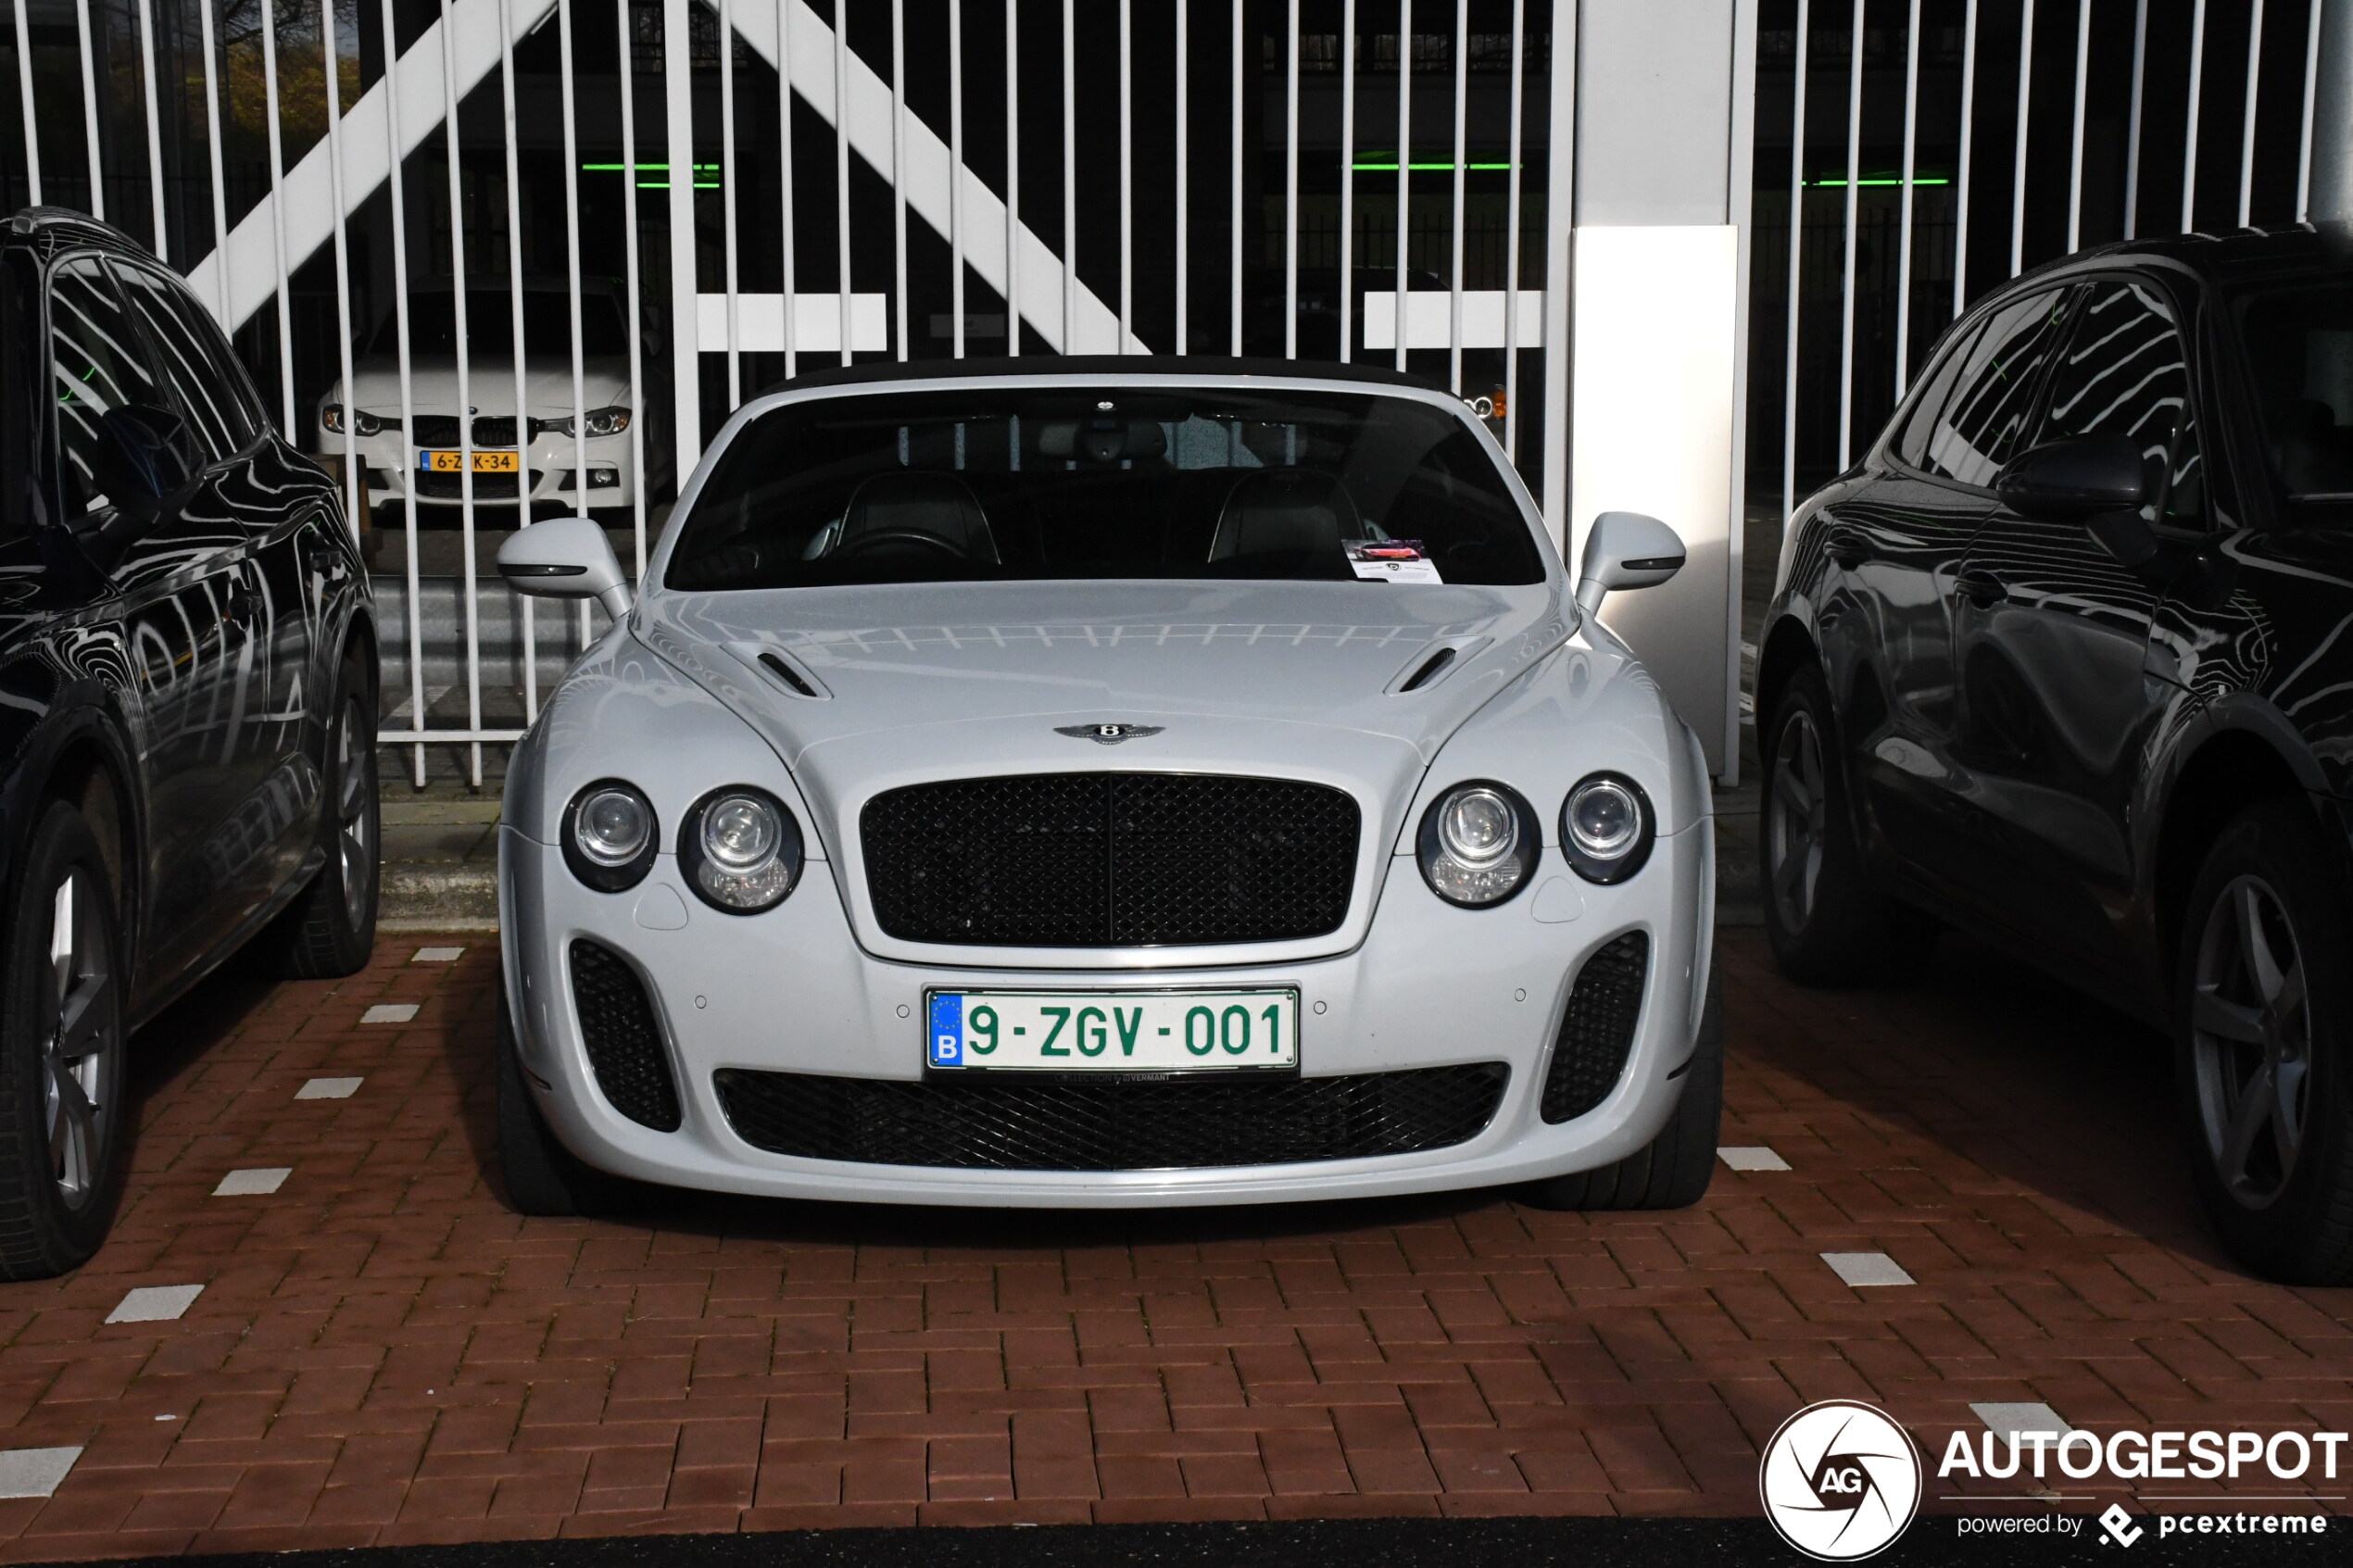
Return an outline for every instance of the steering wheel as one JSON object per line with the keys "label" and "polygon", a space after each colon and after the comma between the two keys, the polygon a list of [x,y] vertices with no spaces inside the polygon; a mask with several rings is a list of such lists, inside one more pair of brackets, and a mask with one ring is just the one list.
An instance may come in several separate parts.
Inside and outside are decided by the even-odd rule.
{"label": "steering wheel", "polygon": [[837,544],[830,553],[837,557],[846,557],[885,547],[913,546],[959,560],[970,559],[964,550],[937,535],[914,530],[900,529],[863,533],[845,544]]}

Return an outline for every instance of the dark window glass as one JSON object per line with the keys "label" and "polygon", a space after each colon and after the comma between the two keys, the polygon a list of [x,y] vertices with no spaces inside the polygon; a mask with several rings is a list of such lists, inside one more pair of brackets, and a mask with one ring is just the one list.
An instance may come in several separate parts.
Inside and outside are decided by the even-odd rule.
{"label": "dark window glass", "polygon": [[2277,478],[2291,496],[2311,499],[2353,500],[2353,280],[2337,278],[2271,287],[2241,297],[2234,306],[2264,429],[2266,453]]}
{"label": "dark window glass", "polygon": [[2062,335],[2065,289],[2039,292],[1995,311],[1969,350],[1958,375],[1958,386],[1930,441],[1922,469],[1975,486],[1989,486],[1997,471],[2021,448],[2029,427],[2039,374]]}
{"label": "dark window glass", "polygon": [[707,590],[917,581],[1143,578],[1310,578],[1385,583],[1537,583],[1544,571],[1532,531],[1492,457],[1458,417],[1400,396],[1189,389],[1009,389],[850,395],[775,408],[736,435],[691,510],[667,571],[670,585]]}
{"label": "dark window glass", "polygon": [[2104,280],[2085,287],[2075,307],[2075,322],[2067,349],[2055,365],[2042,440],[2090,434],[2123,434],[2142,448],[2146,465],[2149,499],[2144,516],[2186,521],[2203,515],[2203,472],[2191,415],[2186,349],[2171,305],[2162,294],[2145,282]]}
{"label": "dark window glass", "polygon": [[[504,287],[466,291],[466,341],[470,360],[478,363],[489,357],[512,355],[513,305],[510,294]],[[571,355],[571,304],[567,293],[527,287],[523,295],[526,356],[568,360]],[[413,294],[407,304],[410,354],[419,358],[456,357],[456,298],[449,293]],[[619,302],[610,295],[584,291],[581,302],[583,355],[588,358],[622,357],[629,351],[625,326]],[[367,352],[390,358],[398,352],[398,317],[394,313],[378,324]]]}
{"label": "dark window glass", "polygon": [[161,373],[211,461],[220,461],[249,445],[260,430],[244,375],[211,320],[176,283],[141,267],[120,267],[126,292],[148,329]]}
{"label": "dark window glass", "polygon": [[109,509],[118,498],[107,494],[124,440],[125,423],[162,406],[162,396],[151,376],[133,325],[101,265],[94,257],[66,262],[52,272],[49,292],[51,379],[57,417],[57,477],[65,521]]}
{"label": "dark window glass", "polygon": [[1905,429],[1895,444],[1895,455],[1902,462],[1915,469],[1929,470],[1931,444],[1935,428],[1943,415],[1955,383],[1958,381],[1978,332],[1973,328],[1962,331],[1927,372],[1927,379],[1906,420]]}

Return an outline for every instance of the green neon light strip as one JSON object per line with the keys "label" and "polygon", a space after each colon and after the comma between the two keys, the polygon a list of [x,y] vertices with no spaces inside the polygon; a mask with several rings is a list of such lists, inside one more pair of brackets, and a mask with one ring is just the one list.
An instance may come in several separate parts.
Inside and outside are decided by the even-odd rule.
{"label": "green neon light strip", "polygon": [[[599,171],[617,172],[623,171],[631,166],[616,163],[583,163],[580,167],[583,171]],[[639,162],[634,166],[637,172],[668,172],[672,165],[661,162]],[[719,163],[697,163],[691,167],[696,174],[715,173],[722,168]]]}
{"label": "green neon light strip", "polygon": [[[1358,162],[1352,165],[1353,171],[1395,172],[1399,167],[1394,161],[1385,162]],[[1415,162],[1410,165],[1411,171],[1452,171],[1456,166],[1451,161]],[[1471,162],[1462,166],[1468,171],[1498,171],[1510,169],[1513,166],[1507,162]]]}
{"label": "green neon light strip", "polygon": [[[1906,183],[1900,177],[1865,177],[1854,182],[1859,187],[1896,187]],[[1945,186],[1952,183],[1951,180],[1942,177],[1920,176],[1910,182],[1915,187]],[[1826,178],[1807,182],[1813,188],[1844,188],[1848,183],[1843,178]]]}

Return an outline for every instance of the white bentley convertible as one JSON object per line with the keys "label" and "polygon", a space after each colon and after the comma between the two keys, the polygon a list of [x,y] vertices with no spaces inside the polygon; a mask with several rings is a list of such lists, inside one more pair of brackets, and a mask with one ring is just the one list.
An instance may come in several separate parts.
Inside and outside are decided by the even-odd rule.
{"label": "white bentley convertible", "polygon": [[1711,984],[1713,822],[1700,748],[1634,658],[1593,616],[1604,592],[1664,581],[1683,553],[1663,524],[1628,513],[1598,521],[1575,593],[1528,494],[1491,436],[1460,401],[1382,373],[1124,359],[861,370],[805,377],[736,412],[689,483],[635,602],[598,529],[573,521],[535,525],[501,549],[501,569],[522,592],[602,598],[617,623],[568,673],[514,757],[499,844],[507,1009],[497,1060],[504,1180],[526,1213],[587,1210],[621,1178],[807,1198],[966,1205],[1099,1206],[1262,1202],[1510,1185],[1551,1207],[1639,1208],[1687,1205],[1707,1186],[1720,1108],[1721,1026]]}

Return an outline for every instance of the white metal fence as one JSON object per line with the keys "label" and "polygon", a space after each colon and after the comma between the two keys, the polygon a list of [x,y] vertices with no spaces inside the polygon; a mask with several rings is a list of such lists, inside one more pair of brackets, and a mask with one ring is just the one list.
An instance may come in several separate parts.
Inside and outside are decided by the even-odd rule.
{"label": "white metal fence", "polygon": [[[487,553],[558,472],[575,487],[535,507],[593,511],[589,321],[608,279],[624,314],[625,505],[602,516],[639,571],[675,488],[726,411],[761,385],[820,363],[984,353],[1249,353],[1409,366],[1494,408],[1496,431],[1558,508],[1566,426],[1541,350],[1566,336],[1565,284],[1542,261],[1564,253],[1569,124],[1551,82],[1573,62],[1574,0],[14,0],[14,144],[0,160],[6,202],[68,204],[119,224],[184,272],[230,331],[296,441],[342,470],[354,514],[385,523],[373,558],[386,621],[385,739],[484,779],[484,747],[516,739],[557,669],[594,631],[507,595]],[[533,350],[526,296],[559,279],[569,307],[568,366]],[[454,447],[455,495],[429,495],[420,453]],[[476,471],[511,449],[519,479]],[[451,354],[434,357],[444,290]]]}

